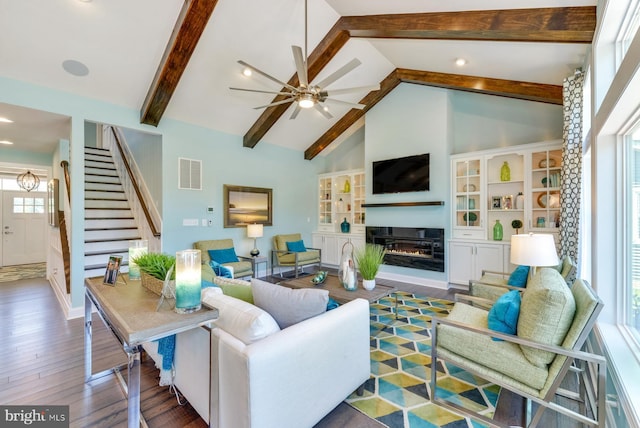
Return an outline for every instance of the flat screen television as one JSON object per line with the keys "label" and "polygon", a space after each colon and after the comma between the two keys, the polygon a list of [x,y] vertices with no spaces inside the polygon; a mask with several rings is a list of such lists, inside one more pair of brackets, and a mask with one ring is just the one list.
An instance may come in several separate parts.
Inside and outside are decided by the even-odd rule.
{"label": "flat screen television", "polygon": [[429,190],[429,154],[423,154],[378,161],[373,162],[372,174],[373,180],[372,193],[376,194],[397,193],[423,191]]}

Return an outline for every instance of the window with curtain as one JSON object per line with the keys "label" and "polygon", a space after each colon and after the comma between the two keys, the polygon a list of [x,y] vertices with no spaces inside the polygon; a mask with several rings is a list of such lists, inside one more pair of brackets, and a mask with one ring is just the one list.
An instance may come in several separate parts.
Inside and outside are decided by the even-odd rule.
{"label": "window with curtain", "polygon": [[625,299],[624,306],[626,310],[625,322],[636,341],[640,343],[640,210],[640,124],[637,124],[632,132],[625,137],[625,158],[627,167],[625,181],[625,235],[625,263],[628,267],[625,271],[624,297]]}

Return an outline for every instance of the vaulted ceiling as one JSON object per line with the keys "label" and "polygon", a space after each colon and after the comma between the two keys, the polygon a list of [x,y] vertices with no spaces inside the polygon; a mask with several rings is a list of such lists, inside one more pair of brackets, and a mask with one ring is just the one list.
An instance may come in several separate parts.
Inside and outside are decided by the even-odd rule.
{"label": "vaulted ceiling", "polygon": [[[0,76],[31,82],[140,110],[141,123],[156,126],[168,117],[242,136],[245,147],[255,147],[263,141],[303,152],[307,160],[324,153],[331,144],[361,124],[364,114],[400,83],[405,82],[555,104],[562,104],[561,81],[585,62],[596,24],[595,1],[534,1],[514,0],[509,2],[460,0],[447,2],[432,0],[308,0],[309,82],[318,82],[356,57],[363,64],[334,83],[330,89],[380,84],[380,90],[338,96],[342,101],[366,103],[365,110],[352,109],[341,104],[329,104],[333,119],[327,119],[313,109],[302,111],[294,121],[289,119],[293,108],[290,103],[257,110],[253,108],[283,99],[283,95],[232,91],[231,86],[278,92],[284,88],[261,76],[246,78],[237,60],[242,60],[295,87],[298,83],[290,45],[305,46],[304,0],[93,0],[84,3],[78,0],[0,0],[0,23],[5,33],[0,42]],[[75,76],[63,70],[64,60],[75,60],[87,66],[88,75]],[[462,68],[454,63],[458,57],[468,60]]]}

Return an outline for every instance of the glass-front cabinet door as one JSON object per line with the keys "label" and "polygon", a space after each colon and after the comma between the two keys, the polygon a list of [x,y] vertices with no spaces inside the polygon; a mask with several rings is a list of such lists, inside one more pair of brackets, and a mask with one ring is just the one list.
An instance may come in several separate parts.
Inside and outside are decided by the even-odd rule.
{"label": "glass-front cabinet door", "polygon": [[467,158],[453,159],[452,168],[454,176],[453,189],[453,200],[455,204],[453,223],[453,236],[460,238],[473,238],[484,239],[484,219],[482,218],[483,212],[482,181],[483,167],[482,158]]}
{"label": "glass-front cabinet door", "polygon": [[364,172],[353,174],[352,192],[353,194],[353,224],[354,232],[359,231],[364,231],[365,225],[365,208],[362,206],[365,202],[365,181]]}
{"label": "glass-front cabinet door", "polygon": [[319,201],[318,206],[319,210],[318,217],[318,224],[319,230],[327,231],[331,231],[334,229],[333,222],[333,192],[332,177],[319,177]]}
{"label": "glass-front cabinet door", "polygon": [[560,216],[560,181],[562,162],[562,157],[561,148],[553,150],[545,150],[532,152],[531,159],[531,203],[532,209],[530,219],[529,229],[533,231],[555,231],[559,228]]}

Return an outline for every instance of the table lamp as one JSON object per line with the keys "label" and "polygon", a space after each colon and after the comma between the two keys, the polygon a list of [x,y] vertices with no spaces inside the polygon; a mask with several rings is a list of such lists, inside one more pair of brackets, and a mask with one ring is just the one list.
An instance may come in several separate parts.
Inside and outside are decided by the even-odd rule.
{"label": "table lamp", "polygon": [[254,248],[250,252],[250,256],[254,257],[258,256],[260,252],[257,247],[257,238],[262,237],[263,235],[263,224],[248,224],[247,227],[247,236],[254,239]]}
{"label": "table lamp", "polygon": [[554,238],[552,234],[538,234],[529,233],[529,234],[511,235],[511,247],[510,260],[512,264],[530,266],[530,279],[535,273],[536,267],[555,266],[559,264]]}

